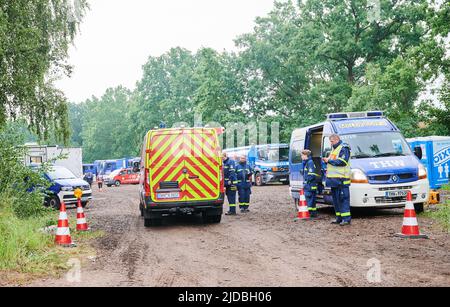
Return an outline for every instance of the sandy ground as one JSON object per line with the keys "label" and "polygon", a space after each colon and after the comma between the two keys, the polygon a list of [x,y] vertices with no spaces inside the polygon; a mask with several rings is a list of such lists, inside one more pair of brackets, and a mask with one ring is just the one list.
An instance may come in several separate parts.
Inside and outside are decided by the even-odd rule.
{"label": "sandy ground", "polygon": [[[93,245],[97,251],[97,259],[85,262],[81,268],[81,282],[70,282],[64,277],[58,280],[37,280],[32,286],[250,286],[450,286],[450,236],[440,231],[430,219],[419,218],[421,230],[430,236],[430,240],[402,240],[392,235],[400,231],[402,223],[402,210],[361,210],[353,212],[354,217],[352,227],[343,227],[329,224],[333,217],[333,211],[328,208],[320,209],[320,218],[313,221],[294,222],[295,210],[286,186],[276,185],[253,188],[251,212],[233,217],[224,216],[221,224],[204,225],[200,216],[195,216],[167,219],[161,227],[145,228],[143,219],[139,215],[137,186],[124,186],[117,188],[106,188],[102,194],[94,190],[95,199],[86,211],[91,228],[104,230],[107,235],[94,241]],[[381,270],[380,282],[376,282],[378,263]],[[73,219],[76,212],[72,209],[70,213]],[[368,272],[373,278],[367,279]]]}

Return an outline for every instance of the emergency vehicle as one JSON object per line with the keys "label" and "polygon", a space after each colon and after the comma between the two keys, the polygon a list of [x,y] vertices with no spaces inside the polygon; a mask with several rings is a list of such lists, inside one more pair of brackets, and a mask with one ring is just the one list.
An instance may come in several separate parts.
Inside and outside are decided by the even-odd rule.
{"label": "emergency vehicle", "polygon": [[420,162],[422,148],[418,147],[412,151],[399,129],[380,111],[367,112],[341,113],[329,114],[325,122],[308,127],[294,130],[291,137],[290,150],[290,194],[296,200],[300,198],[299,192],[303,185],[301,150],[306,149],[311,150],[316,167],[321,171],[323,184],[319,189],[318,201],[327,204],[332,204],[331,190],[325,186],[326,164],[322,161],[323,157],[328,157],[333,149],[328,137],[332,134],[338,134],[344,142],[351,146],[351,182],[350,190],[352,207],[365,207],[388,208],[405,207],[407,191],[411,191],[415,206],[418,211],[423,211],[423,205],[427,202],[429,194],[429,186],[426,169]]}
{"label": "emergency vehicle", "polygon": [[175,128],[169,129],[150,130],[145,136],[141,152],[140,204],[141,214],[144,218],[146,227],[160,224],[164,216],[180,214],[191,214],[202,213],[204,221],[210,223],[220,223],[223,211],[224,195],[224,186],[222,162],[218,134],[223,132],[223,129],[207,128]]}
{"label": "emergency vehicle", "polygon": [[258,145],[234,148],[228,148],[222,151],[227,153],[230,158],[238,161],[240,156],[245,155],[247,158],[248,164],[253,168],[254,172],[252,181],[255,185],[260,186],[270,183],[276,182],[280,182],[284,184],[289,184],[289,144],[266,144],[264,145]]}
{"label": "emergency vehicle", "polygon": [[111,174],[104,178],[104,184],[111,188],[114,184],[114,186],[118,187],[123,184],[139,184],[140,173],[139,172],[135,172],[132,168],[122,168],[124,169],[119,169],[112,172]]}

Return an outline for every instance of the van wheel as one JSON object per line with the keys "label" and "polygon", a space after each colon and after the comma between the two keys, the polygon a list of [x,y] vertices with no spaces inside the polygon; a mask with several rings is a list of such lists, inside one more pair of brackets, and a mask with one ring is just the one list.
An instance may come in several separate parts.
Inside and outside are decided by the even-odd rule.
{"label": "van wheel", "polygon": [[256,186],[261,186],[263,185],[262,178],[261,174],[259,173],[258,172],[255,176],[255,182]]}
{"label": "van wheel", "polygon": [[216,224],[221,222],[222,215],[207,215],[205,211],[202,216],[203,222],[206,224],[211,224],[209,223]]}
{"label": "van wheel", "polygon": [[140,216],[143,217],[144,217],[144,211],[140,206]]}
{"label": "van wheel", "polygon": [[115,186],[118,187],[121,185],[121,182],[117,180],[116,182],[115,180]]}
{"label": "van wheel", "polygon": [[162,219],[144,219],[144,225],[145,227],[149,227],[160,226],[162,223]]}
{"label": "van wheel", "polygon": [[48,202],[48,206],[56,210],[60,210],[61,205],[60,202],[59,197],[55,195],[52,195]]}
{"label": "van wheel", "polygon": [[418,204],[414,204],[415,210],[418,213],[420,213],[424,212],[424,204],[422,203],[416,203]]}

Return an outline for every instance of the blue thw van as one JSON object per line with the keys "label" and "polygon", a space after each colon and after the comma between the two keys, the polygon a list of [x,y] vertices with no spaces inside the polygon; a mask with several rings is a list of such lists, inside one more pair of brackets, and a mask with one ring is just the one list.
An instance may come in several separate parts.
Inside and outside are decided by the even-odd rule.
{"label": "blue thw van", "polygon": [[253,182],[259,186],[269,183],[278,182],[285,184],[289,184],[289,144],[268,144],[266,145],[258,145],[226,149],[222,151],[227,153],[230,158],[238,161],[240,156],[245,155],[250,166],[253,168],[254,172]]}
{"label": "blue thw van", "polygon": [[326,165],[321,159],[330,155],[332,147],[328,137],[332,134],[336,134],[351,147],[351,156],[350,163],[352,172],[351,177],[352,183],[350,189],[352,207],[366,207],[389,208],[404,207],[406,200],[407,191],[412,191],[413,201],[418,211],[423,210],[423,206],[429,196],[429,186],[426,169],[420,162],[422,148],[418,147],[412,151],[399,129],[380,111],[368,112],[340,113],[330,114],[325,122],[308,127],[294,130],[291,137],[289,161],[290,165],[290,193],[295,200],[300,198],[299,192],[303,185],[303,164],[301,158],[301,151],[306,148],[312,151],[313,160],[317,167],[321,171],[323,184],[319,189],[318,201],[327,204],[332,204],[331,190],[325,186]]}
{"label": "blue thw van", "polygon": [[[78,178],[68,169],[64,167],[55,165],[43,174],[46,180],[50,182],[50,186],[46,189],[45,205],[59,210],[62,202],[66,204],[77,204],[77,199],[74,195],[74,191],[77,189],[82,189],[82,194],[81,203],[84,208],[92,199],[92,192],[90,184],[80,178]],[[35,165],[31,165],[32,169],[37,171],[39,166]]]}

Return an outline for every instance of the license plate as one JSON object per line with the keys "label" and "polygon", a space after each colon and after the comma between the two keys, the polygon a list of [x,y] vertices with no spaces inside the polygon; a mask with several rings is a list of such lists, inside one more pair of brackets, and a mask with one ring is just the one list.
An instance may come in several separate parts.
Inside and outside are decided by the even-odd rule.
{"label": "license plate", "polygon": [[178,199],[180,197],[180,193],[176,192],[171,192],[173,193],[157,193],[157,198],[160,199]]}
{"label": "license plate", "polygon": [[407,192],[405,191],[389,191],[387,192],[386,193],[386,197],[403,197],[407,196]]}
{"label": "license plate", "polygon": [[288,181],[286,180],[288,179],[284,178],[279,180],[282,182],[283,181]]}

